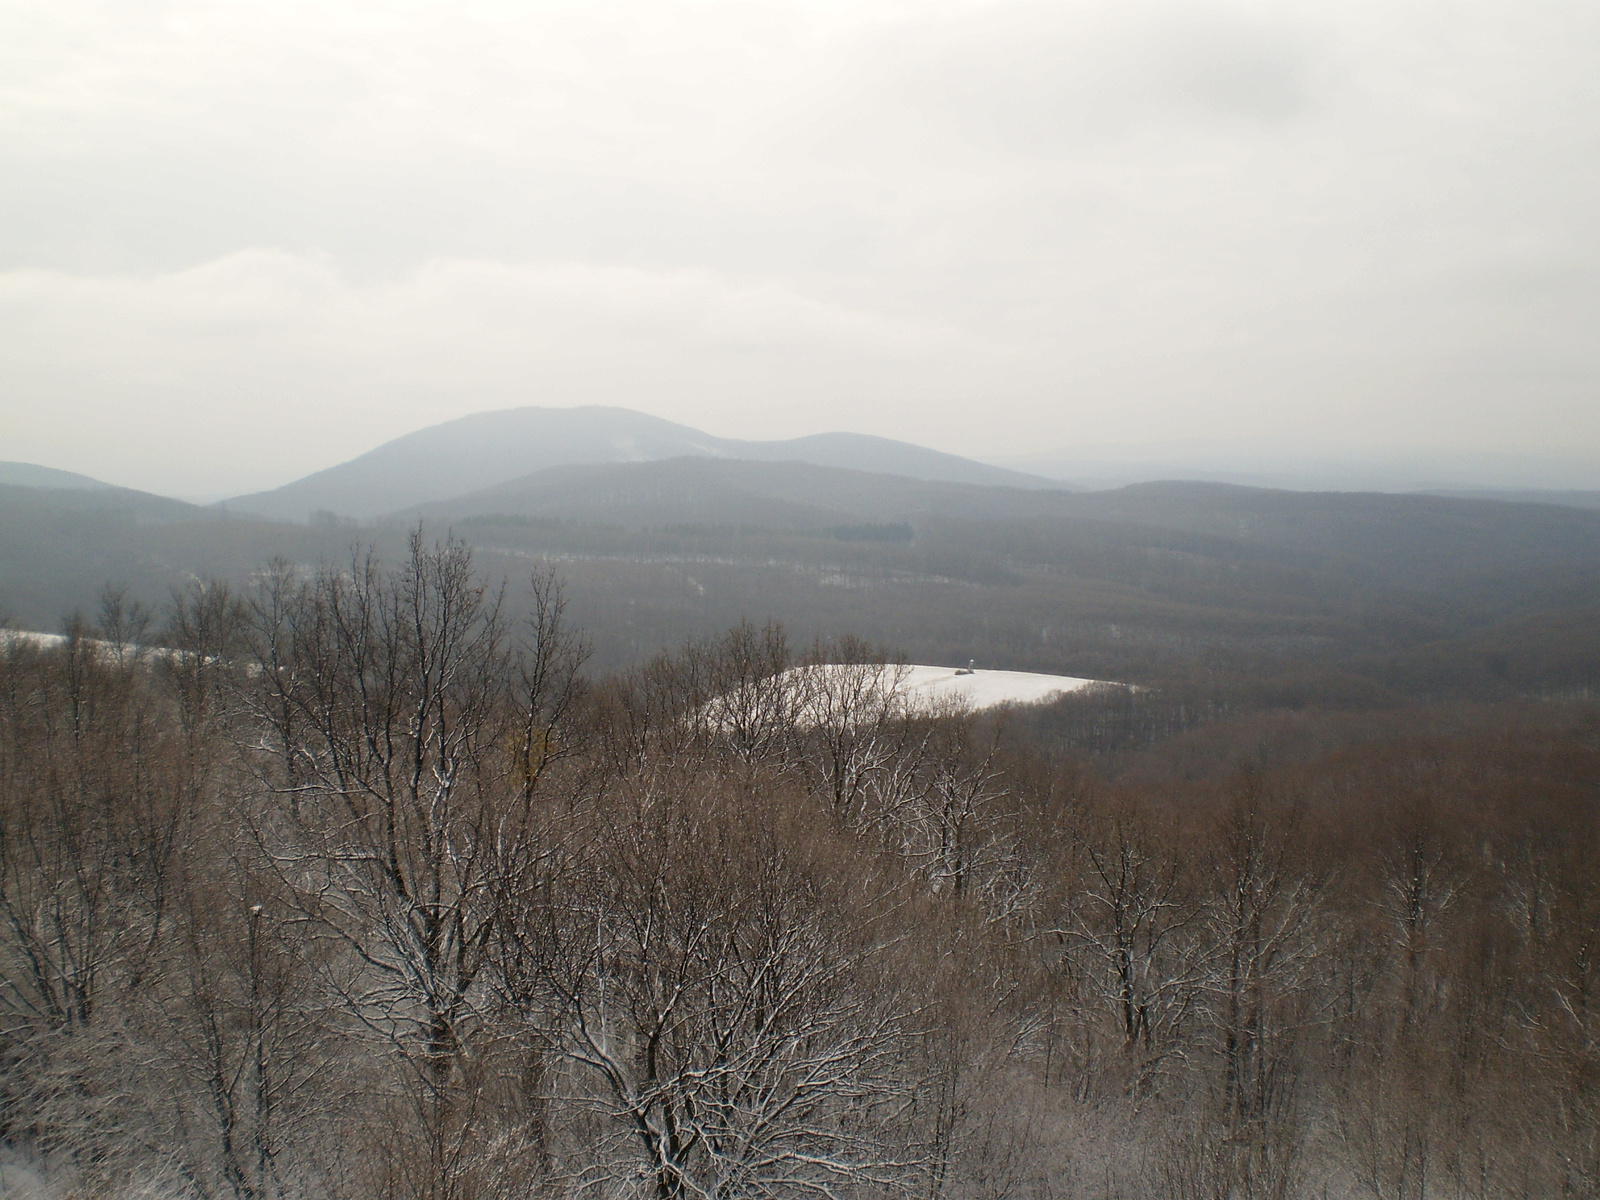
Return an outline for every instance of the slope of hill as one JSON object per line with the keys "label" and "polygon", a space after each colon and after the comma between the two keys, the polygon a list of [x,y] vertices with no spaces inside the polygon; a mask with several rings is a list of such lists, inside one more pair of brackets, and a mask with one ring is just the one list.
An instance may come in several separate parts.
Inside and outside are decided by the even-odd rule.
{"label": "slope of hill", "polygon": [[1092,495],[944,484],[811,466],[682,459],[659,462],[553,469],[421,510],[434,529],[452,528],[514,576],[540,558],[558,563],[606,661],[627,661],[693,634],[711,634],[742,617],[782,619],[801,640],[848,631],[903,650],[924,662],[977,660],[990,667],[1044,672],[1186,689],[1176,721],[1229,704],[1377,703],[1394,688],[1417,694],[1533,695],[1600,684],[1586,648],[1600,630],[1600,514],[1551,506],[1380,494],[1292,493],[1205,484],[1143,485]]}
{"label": "slope of hill", "polygon": [[92,612],[106,583],[125,584],[135,598],[158,607],[171,589],[201,577],[215,576],[240,583],[275,555],[302,561],[337,552],[350,540],[346,532],[312,530],[282,523],[234,519],[199,506],[128,489],[49,489],[0,485],[0,618],[25,627],[54,628],[70,610]]}
{"label": "slope of hill", "polygon": [[1069,498],[1072,511],[1101,520],[1149,525],[1235,541],[1242,545],[1289,551],[1330,571],[1362,581],[1411,588],[1453,586],[1464,580],[1496,579],[1514,583],[1520,573],[1572,569],[1586,576],[1600,560],[1600,513],[1565,507],[1413,494],[1280,491],[1217,484],[1151,483]]}
{"label": "slope of hill", "polygon": [[882,474],[897,475],[920,480],[997,487],[1078,491],[1075,485],[998,467],[893,439],[853,433],[828,433],[770,442],[728,440],[723,443],[723,457],[773,462],[789,461]]}
{"label": "slope of hill", "polygon": [[227,501],[229,509],[302,522],[319,509],[361,519],[452,497],[473,489],[515,479],[544,468],[570,465],[653,461],[682,456],[804,462],[971,484],[1058,487],[1049,481],[894,440],[847,433],[832,433],[770,443],[726,439],[627,409],[599,407],[557,408],[527,407],[475,414],[396,438],[359,457],[268,492],[240,496]]}
{"label": "slope of hill", "polygon": [[1057,513],[1066,493],[926,480],[801,462],[681,457],[648,462],[561,466],[541,470],[507,482],[394,514],[406,519],[415,513],[435,522],[498,514],[647,528],[691,524],[757,526],[789,530],[817,529],[844,521],[898,521],[934,513],[980,518],[1011,519]]}
{"label": "slope of hill", "polygon": [[0,509],[9,512],[28,510],[44,513],[116,513],[131,523],[150,524],[214,518],[215,514],[200,506],[152,493],[106,485],[61,487],[0,483]]}
{"label": "slope of hill", "polygon": [[1465,499],[1491,500],[1516,503],[1533,503],[1592,509],[1600,509],[1600,490],[1586,490],[1511,489],[1474,488],[1470,489],[1428,489],[1425,494]]}
{"label": "slope of hill", "polygon": [[0,461],[0,485],[40,488],[99,490],[112,486],[83,474],[28,463]]}
{"label": "slope of hill", "polygon": [[1096,544],[1156,538],[1169,551],[1203,557],[1270,559],[1372,586],[1435,590],[1444,587],[1529,584],[1531,573],[1548,573],[1548,580],[1589,580],[1600,561],[1600,514],[1573,508],[1382,493],[1298,493],[1199,483],[1143,484],[1096,494],[935,482],[804,464],[680,458],[655,462],[554,468],[404,513],[446,523],[498,515],[647,529],[717,525],[793,532],[823,530],[846,523],[914,525],[931,521],[980,523],[988,528],[971,535],[989,554],[1015,564],[1061,565]]}
{"label": "slope of hill", "polygon": [[1404,695],[1499,697],[1579,694],[1600,686],[1600,513],[1556,506],[1397,495],[1283,492],[1205,484],[1159,484],[1089,494],[938,482],[797,463],[687,457],[649,462],[554,467],[449,500],[402,510],[383,524],[306,526],[244,519],[135,493],[0,488],[0,613],[44,629],[74,608],[93,610],[101,583],[116,579],[158,606],[170,587],[213,574],[243,585],[273,555],[304,563],[345,557],[352,542],[371,542],[392,558],[420,514],[432,538],[452,530],[474,546],[486,575],[525,581],[531,565],[552,561],[569,583],[572,618],[593,637],[596,669],[623,666],[694,636],[715,635],[742,618],[782,620],[798,642],[852,632],[921,661],[1124,681],[1151,689],[1125,702],[1135,730],[1178,728],[1207,714],[1303,704],[1370,706]]}

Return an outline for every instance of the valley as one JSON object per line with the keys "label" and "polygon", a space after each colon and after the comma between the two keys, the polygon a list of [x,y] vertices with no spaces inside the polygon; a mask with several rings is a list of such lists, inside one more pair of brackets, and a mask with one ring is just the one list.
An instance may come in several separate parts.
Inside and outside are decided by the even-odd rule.
{"label": "valley", "polygon": [[[1590,987],[1600,690],[1600,510],[1479,497],[1304,492],[1164,480],[1096,492],[896,473],[895,464],[964,471],[897,446],[868,467],[694,453],[618,462],[607,412],[580,462],[441,457],[438,473],[346,474],[211,506],[14,469],[0,506],[0,906],[34,916],[0,929],[0,1035],[27,1049],[2,1093],[70,1154],[50,1166],[28,1132],[8,1134],[58,1179],[105,1185],[135,1169],[185,1198],[183,1177],[271,1181],[291,1168],[314,1182],[295,1195],[384,1196],[390,1163],[442,1186],[484,1177],[486,1198],[656,1171],[685,1197],[737,1153],[753,1178],[799,1180],[815,1194],[880,1195],[879,1179],[944,1197],[1193,1195],[1369,1196],[1366,1171],[1420,1196],[1411,1140],[1424,1135],[1471,1156],[1428,1168],[1465,1196],[1484,1179],[1580,1189],[1600,1172],[1582,1137],[1543,1111],[1593,1111],[1591,1024],[1572,999]],[[731,1148],[663,1157],[629,1132],[664,1120]],[[247,512],[336,495],[347,505],[288,520]],[[716,1081],[734,1078],[762,1103],[720,1111]],[[235,1150],[241,1138],[275,1138],[273,1155],[246,1162]],[[71,1003],[112,1015],[46,1016],[60,987]],[[473,487],[427,498],[418,489],[470,477]],[[123,1132],[160,1131],[161,1155]],[[54,1072],[82,1081],[61,1099]]]}
{"label": "valley", "polygon": [[[460,539],[518,596],[531,569],[550,564],[566,578],[574,617],[591,634],[595,670],[620,670],[695,637],[713,636],[742,620],[781,622],[798,644],[852,634],[918,661],[1122,681],[1174,699],[1186,713],[1328,706],[1367,709],[1424,701],[1494,701],[1593,694],[1600,675],[1600,513],[1580,507],[1470,497],[1277,491],[1217,484],[1156,482],[1093,492],[899,475],[887,469],[911,461],[956,474],[980,471],[903,444],[850,443],[872,471],[800,461],[753,461],[708,453],[631,462],[571,461],[519,474],[523,457],[476,459],[492,421],[439,427],[439,478],[473,478],[484,487],[363,518],[324,511],[293,522],[247,515],[248,497],[205,508],[122,489],[0,486],[0,610],[17,626],[52,631],[70,611],[92,612],[101,586],[115,581],[152,609],[189,580],[215,577],[245,591],[268,561],[339,562],[359,542],[392,557],[411,528]],[[577,457],[641,452],[641,428],[656,428],[660,453],[675,454],[691,434],[617,410],[564,411],[564,440],[543,452]],[[338,477],[355,513],[392,501],[426,440],[413,435],[303,483]],[[512,410],[514,421],[548,431],[547,410]],[[402,467],[378,471],[395,454]]]}

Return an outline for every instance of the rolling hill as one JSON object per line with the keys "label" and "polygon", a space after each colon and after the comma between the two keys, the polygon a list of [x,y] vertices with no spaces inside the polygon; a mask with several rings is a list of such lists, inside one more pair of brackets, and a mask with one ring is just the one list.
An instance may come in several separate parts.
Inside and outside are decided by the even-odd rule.
{"label": "rolling hill", "polygon": [[74,472],[28,463],[5,461],[0,463],[0,485],[40,488],[49,488],[79,490],[97,490],[113,486],[91,477]]}
{"label": "rolling hill", "polygon": [[452,532],[472,545],[487,576],[511,579],[513,606],[530,569],[550,563],[568,580],[572,616],[593,638],[596,669],[625,666],[693,636],[715,635],[742,618],[783,621],[799,642],[851,632],[904,652],[914,661],[1124,681],[1159,690],[1172,705],[1155,719],[1183,724],[1209,713],[1308,703],[1377,706],[1398,695],[1499,697],[1579,694],[1600,684],[1600,513],[1561,506],[1411,495],[1291,492],[1202,483],[1146,484],[1096,494],[935,481],[811,464],[690,456],[649,461],[552,467],[427,504],[403,506],[377,522],[300,524],[252,519],[132,492],[0,487],[0,610],[22,625],[50,629],[71,609],[93,611],[101,584],[116,580],[158,607],[171,587],[213,575],[243,586],[275,555],[300,563],[340,559],[359,541],[394,559],[419,518],[432,538]]}
{"label": "rolling hill", "polygon": [[794,533],[842,527],[909,524],[919,536],[930,522],[967,522],[991,554],[1012,563],[1060,565],[1074,554],[1072,547],[1156,533],[1177,552],[1200,556],[1271,558],[1363,585],[1419,590],[1482,585],[1531,586],[1534,580],[1589,580],[1600,563],[1600,513],[1568,507],[1388,493],[1303,493],[1207,483],[1152,483],[1090,493],[939,482],[798,463],[678,458],[653,462],[559,467],[393,515],[396,520],[424,519],[442,525],[502,516],[646,530],[688,526],[727,527]]}
{"label": "rolling hill", "polygon": [[525,407],[476,414],[401,436],[356,458],[271,491],[239,496],[225,502],[230,510],[302,522],[319,510],[363,519],[440,500],[522,477],[538,469],[574,465],[643,462],[686,456],[778,462],[793,461],[949,482],[1055,488],[1064,485],[891,439],[846,433],[831,433],[772,442],[729,440],[627,409],[600,407],[555,408]]}
{"label": "rolling hill", "polygon": [[126,585],[135,597],[158,608],[171,589],[199,578],[216,577],[239,583],[274,555],[305,561],[337,552],[350,538],[343,532],[313,530],[283,523],[239,519],[177,500],[125,488],[46,488],[0,485],[0,623],[15,622],[21,627],[54,628],[69,611],[94,612],[102,587],[108,583]]}

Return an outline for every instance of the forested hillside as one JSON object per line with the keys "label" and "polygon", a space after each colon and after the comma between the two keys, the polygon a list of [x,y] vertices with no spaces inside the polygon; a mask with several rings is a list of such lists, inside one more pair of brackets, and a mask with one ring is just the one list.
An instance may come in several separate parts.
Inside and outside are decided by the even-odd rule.
{"label": "forested hillside", "polygon": [[[939,483],[798,464],[683,459],[548,471],[425,511],[430,536],[454,532],[491,572],[516,580],[541,561],[560,567],[575,619],[590,632],[595,670],[624,670],[692,638],[714,637],[741,620],[781,620],[800,643],[850,632],[903,651],[915,661],[1044,672],[1133,683],[1145,689],[1112,726],[1097,715],[1096,746],[1142,747],[1170,733],[1254,711],[1379,710],[1417,702],[1584,698],[1600,687],[1600,513],[1553,505],[1378,494],[1293,493],[1200,484],[1164,484],[1076,494]],[[23,627],[54,630],[71,611],[91,612],[108,580],[151,607],[194,578],[221,578],[243,588],[274,557],[308,568],[343,558],[358,541],[397,555],[417,514],[366,527],[330,518],[313,526],[254,520],[132,492],[0,488],[0,615]]]}
{"label": "forested hillside", "polygon": [[388,565],[362,554],[321,568],[265,567],[247,587],[190,583],[153,620],[117,592],[58,649],[11,640],[0,657],[0,1121],[6,1187],[63,1196],[402,1198],[911,1196],[957,1198],[1583,1196],[1600,1190],[1600,964],[1600,712],[1580,699],[1217,712],[1205,726],[1116,742],[1152,691],[1087,694],[1015,714],[917,713],[886,703],[895,657],[853,638],[796,647],[776,626],[741,625],[616,672],[595,670],[559,579],[543,567],[506,593],[465,545],[414,538]]}

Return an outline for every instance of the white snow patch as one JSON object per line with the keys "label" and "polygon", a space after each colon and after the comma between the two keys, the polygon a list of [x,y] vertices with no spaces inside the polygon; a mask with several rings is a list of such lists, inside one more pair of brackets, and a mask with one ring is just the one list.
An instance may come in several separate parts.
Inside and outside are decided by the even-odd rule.
{"label": "white snow patch", "polygon": [[[1086,678],[1039,673],[983,669],[971,670],[920,664],[900,666],[886,665],[872,670],[871,681],[863,679],[856,689],[858,696],[869,703],[887,703],[904,712],[962,711],[979,712],[1013,704],[1040,704],[1095,685],[1124,686]],[[830,708],[814,698],[817,688],[827,689],[829,673],[860,672],[860,667],[824,665],[791,668],[782,678],[794,685],[801,721],[817,721],[809,710]],[[67,642],[63,635],[0,629],[0,651],[16,642],[50,650]],[[141,646],[123,645],[120,651],[131,657],[143,652]],[[96,650],[117,649],[109,643],[90,640]],[[719,707],[725,707],[731,699],[725,696]]]}
{"label": "white snow patch", "polygon": [[[95,638],[82,638],[81,643],[97,656],[108,656],[119,662],[151,661],[184,662],[189,658],[188,652],[162,647],[150,647],[132,643],[115,643]],[[15,647],[27,646],[46,652],[67,646],[70,639],[66,635],[0,628],[0,653],[8,652]],[[7,1195],[0,1190],[0,1200]],[[255,669],[252,663],[246,670]]]}
{"label": "white snow patch", "polygon": [[[69,640],[65,635],[22,630],[0,629],[0,650],[8,649],[15,645],[24,645],[43,650],[52,650],[66,645]],[[84,642],[98,652],[111,651],[130,658],[135,657],[144,652],[144,648],[130,643],[116,644],[98,639],[84,638]]]}
{"label": "white snow patch", "polygon": [[827,664],[795,667],[783,672],[770,686],[725,695],[710,703],[708,714],[715,723],[734,724],[788,719],[804,726],[872,721],[884,715],[909,716],[942,713],[973,713],[1006,706],[1044,703],[1105,681],[1048,674],[997,670],[975,670],[919,664]]}
{"label": "white snow patch", "polygon": [[910,665],[896,690],[911,709],[954,707],[969,711],[979,711],[1011,704],[1032,704],[1043,703],[1104,681],[1040,673],[979,669],[971,672],[932,665]]}

